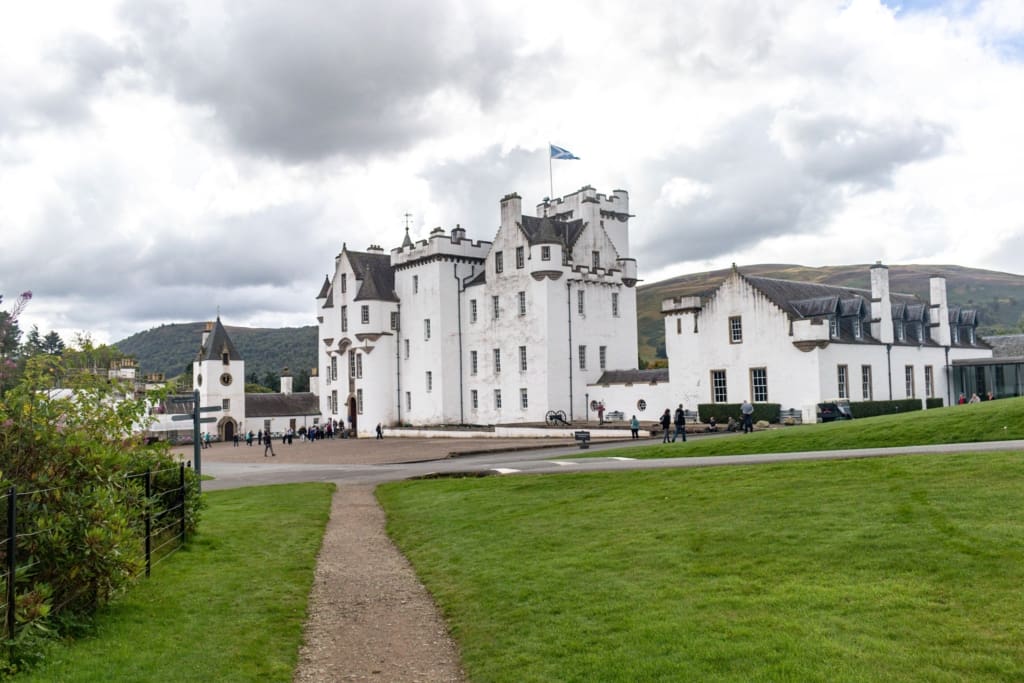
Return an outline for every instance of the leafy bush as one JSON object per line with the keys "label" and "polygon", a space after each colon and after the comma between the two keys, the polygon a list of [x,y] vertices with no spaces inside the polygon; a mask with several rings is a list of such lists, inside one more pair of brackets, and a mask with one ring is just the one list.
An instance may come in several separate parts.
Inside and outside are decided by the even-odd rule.
{"label": "leafy bush", "polygon": [[[741,420],[741,404],[737,403],[698,404],[698,412],[701,422],[706,423],[713,415],[718,423],[725,424],[730,416],[737,420]],[[753,403],[754,411],[752,417],[754,422],[764,421],[770,423],[778,423],[780,418],[780,403]]]}
{"label": "leafy bush", "polygon": [[890,400],[855,402],[850,403],[851,412],[855,418],[860,418],[914,411],[923,409],[922,408],[920,399],[901,399],[899,400]]}
{"label": "leafy bush", "polygon": [[[16,592],[18,630],[57,632],[60,621],[91,615],[142,571],[144,564],[144,515],[148,507],[156,529],[167,525],[165,519],[178,516],[177,497],[158,493],[178,486],[180,471],[165,443],[146,444],[141,431],[146,425],[147,401],[119,395],[120,386],[92,373],[67,373],[57,356],[31,358],[21,382],[0,399],[0,496],[13,486],[18,490],[16,512],[18,526]],[[201,503],[197,479],[191,470],[186,472],[186,529],[196,529]],[[146,500],[144,472],[152,470],[153,494]],[[64,377],[65,390],[51,390],[55,377]],[[6,500],[0,515],[6,526]],[[16,665],[17,653],[6,668]],[[0,553],[6,563],[6,547]]]}
{"label": "leafy bush", "polygon": [[926,401],[926,409],[941,408],[944,406],[944,402],[942,398],[927,398]]}

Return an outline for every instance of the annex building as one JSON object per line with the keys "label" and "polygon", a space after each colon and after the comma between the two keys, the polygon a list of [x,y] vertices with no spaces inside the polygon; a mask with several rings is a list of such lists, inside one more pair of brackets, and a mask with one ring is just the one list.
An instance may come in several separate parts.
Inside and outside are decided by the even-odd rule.
{"label": "annex building", "polygon": [[992,358],[992,348],[976,335],[977,311],[948,305],[945,278],[931,277],[929,301],[890,291],[888,268],[880,263],[870,267],[871,290],[743,275],[737,267],[709,296],[669,299],[662,302],[670,382],[674,394],[684,403],[738,403],[744,400],[779,403],[783,409],[801,410],[804,421],[814,421],[816,403],[839,398],[854,401],[942,398],[947,405],[955,403],[953,366],[967,359]]}

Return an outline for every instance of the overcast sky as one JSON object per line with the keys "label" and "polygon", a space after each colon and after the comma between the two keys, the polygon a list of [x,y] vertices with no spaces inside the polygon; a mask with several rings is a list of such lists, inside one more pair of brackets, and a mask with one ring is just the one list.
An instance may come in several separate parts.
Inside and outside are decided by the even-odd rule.
{"label": "overcast sky", "polygon": [[631,192],[631,249],[645,282],[736,263],[789,262],[813,266],[853,263],[946,263],[1024,273],[1024,1],[788,0],[484,1],[189,0],[39,1],[5,5],[0,30],[0,289],[7,307],[23,289],[35,292],[21,325],[110,342],[163,323],[213,319],[219,309],[225,324],[276,327],[315,324],[314,298],[343,243],[359,251],[376,242],[388,249],[400,245],[408,211],[414,240],[461,223],[473,239],[492,239],[499,225],[499,197],[516,190],[530,211],[549,191],[547,142],[567,147],[582,160],[553,162],[556,196],[589,184],[605,193],[620,187]]}

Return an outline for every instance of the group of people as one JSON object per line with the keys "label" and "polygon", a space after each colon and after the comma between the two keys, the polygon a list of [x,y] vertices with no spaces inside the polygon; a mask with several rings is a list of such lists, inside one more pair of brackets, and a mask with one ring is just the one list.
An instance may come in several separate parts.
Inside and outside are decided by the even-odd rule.
{"label": "group of people", "polygon": [[[685,411],[680,403],[674,413],[667,407],[659,420],[663,437],[662,443],[669,443],[681,438],[684,443],[687,439]],[[753,432],[753,418],[754,406],[745,398],[740,407],[741,421],[737,422],[730,415],[726,428],[730,433],[741,430],[745,433]],[[630,424],[633,439],[639,438],[639,420],[633,415]],[[711,416],[705,429],[708,432],[715,432],[719,431],[716,417]]]}
{"label": "group of people", "polygon": [[971,397],[967,399],[964,393],[959,393],[958,404],[969,404],[979,403],[983,401],[989,401],[995,399],[993,392],[989,391],[985,395],[984,397],[980,397],[977,393],[972,393]]}

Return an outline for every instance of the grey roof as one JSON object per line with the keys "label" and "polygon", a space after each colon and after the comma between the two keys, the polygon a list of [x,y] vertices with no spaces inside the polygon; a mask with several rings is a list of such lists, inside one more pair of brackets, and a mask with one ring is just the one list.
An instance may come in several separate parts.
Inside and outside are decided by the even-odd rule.
{"label": "grey roof", "polygon": [[580,219],[569,221],[560,221],[547,217],[538,217],[522,215],[520,224],[523,231],[526,235],[530,245],[539,244],[559,244],[566,248],[572,247],[584,230],[585,226],[584,222]]}
{"label": "grey roof", "polygon": [[480,269],[482,270],[465,283],[465,286],[472,286],[481,285],[486,283],[486,269]]}
{"label": "grey roof", "polygon": [[[838,300],[837,306],[841,315],[855,315],[869,308],[868,304],[871,300],[871,292],[863,289],[816,283],[802,282],[755,276],[742,276],[791,317],[798,319],[825,315],[835,311],[819,312],[827,308],[829,300]],[[895,311],[897,305],[920,304],[916,296],[907,294],[891,293],[890,298]]]}
{"label": "grey roof", "polygon": [[988,343],[993,349],[993,357],[1004,358],[1012,357],[1015,358],[1024,357],[1024,334],[1014,334],[1012,335],[1004,335],[988,336],[984,337],[984,341]]}
{"label": "grey roof", "polygon": [[200,361],[215,360],[220,360],[226,351],[230,361],[240,361],[242,358],[231,341],[227,333],[218,316],[210,333],[205,345],[201,345],[198,358]]}
{"label": "grey roof", "polygon": [[353,300],[355,301],[366,300],[389,301],[394,302],[399,301],[394,291],[394,271],[391,265],[389,255],[375,253],[347,251],[349,261],[354,271],[356,280],[362,282]]}
{"label": "grey roof", "polygon": [[597,381],[596,384],[644,384],[668,382],[669,378],[669,370],[666,368],[658,368],[654,369],[636,370],[631,369],[625,370],[606,370]]}
{"label": "grey roof", "polygon": [[325,275],[325,280],[316,298],[319,299],[327,297],[328,293],[331,288],[331,282],[329,277]]}
{"label": "grey roof", "polygon": [[320,415],[319,403],[316,395],[310,392],[288,394],[274,393],[253,393],[245,395],[245,408],[247,418],[263,418],[287,416]]}

